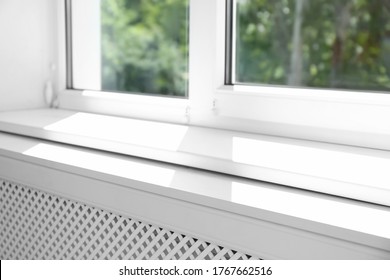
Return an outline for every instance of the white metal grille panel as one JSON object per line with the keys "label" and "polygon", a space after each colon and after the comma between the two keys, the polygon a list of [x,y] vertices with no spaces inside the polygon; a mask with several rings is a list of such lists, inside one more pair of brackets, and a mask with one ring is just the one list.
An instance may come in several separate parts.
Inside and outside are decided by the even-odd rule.
{"label": "white metal grille panel", "polygon": [[46,193],[15,183],[0,179],[0,259],[176,259],[200,260],[259,259],[253,256],[223,247],[195,238],[176,233],[168,230],[126,217]]}

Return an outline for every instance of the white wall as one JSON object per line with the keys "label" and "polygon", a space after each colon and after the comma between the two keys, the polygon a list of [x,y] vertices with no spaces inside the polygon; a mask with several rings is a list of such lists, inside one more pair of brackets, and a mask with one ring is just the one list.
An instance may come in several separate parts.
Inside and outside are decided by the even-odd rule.
{"label": "white wall", "polygon": [[50,63],[55,57],[56,34],[55,29],[56,23],[55,6],[57,1],[49,0],[0,0],[0,111],[28,108],[44,107],[43,91],[44,87],[44,82],[49,78],[49,69]]}

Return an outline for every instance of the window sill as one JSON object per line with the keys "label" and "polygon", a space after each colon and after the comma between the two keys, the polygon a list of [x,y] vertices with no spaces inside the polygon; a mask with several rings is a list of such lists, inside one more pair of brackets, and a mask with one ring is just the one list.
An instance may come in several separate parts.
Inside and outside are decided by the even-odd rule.
{"label": "window sill", "polygon": [[[230,246],[239,247],[265,258],[390,258],[390,232],[387,225],[390,215],[388,207],[380,206],[287,187],[189,168],[181,166],[77,147],[30,138],[0,133],[0,154],[2,170],[0,175],[42,188],[50,192],[58,192],[63,195],[103,206],[118,212],[140,212],[140,216],[157,224],[162,221],[155,221],[156,212],[149,209],[140,209],[126,210],[139,195],[139,191],[154,195],[148,199],[157,200],[157,208],[162,199],[170,199],[168,206],[183,202],[191,208],[202,207],[202,220],[214,211],[218,211],[218,219],[225,227],[207,229],[199,225],[197,234],[210,239],[223,239],[225,243],[235,240]],[[4,113],[0,115],[1,130],[59,141],[68,141],[73,145],[78,138],[83,146],[90,142],[95,149],[99,143],[108,145],[105,141],[79,136],[72,139],[69,132],[54,133],[54,129],[61,127],[70,129],[75,123],[62,122],[78,113],[59,110],[36,110]],[[72,174],[115,185],[112,189],[106,188],[111,197],[102,197],[96,182],[92,184],[78,184],[74,187],[70,187],[69,180],[64,178],[58,183],[49,175],[42,177],[35,174],[58,172]],[[186,216],[176,214],[171,217],[166,215],[160,219],[172,219],[163,223],[172,226],[173,222],[180,225],[179,230],[197,232],[188,222]],[[36,166],[44,170],[34,172],[28,168],[21,174],[21,166],[17,167],[15,161]],[[114,148],[124,148],[124,144],[111,141],[111,151],[120,152]],[[146,152],[147,148],[135,146],[138,153],[133,155],[146,157],[140,151]],[[241,231],[251,230],[248,238],[237,237]],[[172,153],[178,152],[169,143],[161,142],[167,144],[164,148]],[[230,233],[221,233],[238,221],[242,222],[235,228],[230,228]],[[102,129],[102,120],[96,119],[103,116],[94,115],[93,117]],[[302,252],[292,252],[289,246],[298,246]],[[150,158],[156,158],[155,148],[150,148]],[[276,248],[278,243],[290,244],[286,247]],[[215,217],[209,217],[211,224],[216,222]],[[134,193],[119,194],[125,190]],[[124,151],[129,154],[134,150],[128,149]],[[59,187],[49,187],[54,184]],[[250,225],[256,225],[254,229]]]}
{"label": "window sill", "polygon": [[12,133],[112,152],[191,167],[293,187],[390,206],[390,174],[387,169],[390,164],[390,152],[371,149],[276,137],[223,130],[107,116],[63,110],[42,109],[0,113],[0,131]]}

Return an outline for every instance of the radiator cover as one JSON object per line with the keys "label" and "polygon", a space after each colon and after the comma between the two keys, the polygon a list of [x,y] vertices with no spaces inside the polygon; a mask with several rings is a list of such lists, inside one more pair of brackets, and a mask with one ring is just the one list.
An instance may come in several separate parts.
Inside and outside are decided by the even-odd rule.
{"label": "radiator cover", "polygon": [[131,260],[140,259],[155,259],[166,260],[170,259],[201,260],[236,260],[259,259],[259,258],[193,237],[178,233],[153,225],[78,202],[40,191],[30,187],[0,178],[0,259],[127,259]]}

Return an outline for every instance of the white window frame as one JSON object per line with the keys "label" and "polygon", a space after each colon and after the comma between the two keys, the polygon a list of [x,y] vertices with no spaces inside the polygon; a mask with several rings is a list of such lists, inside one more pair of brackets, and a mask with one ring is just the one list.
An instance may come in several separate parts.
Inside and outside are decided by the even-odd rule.
{"label": "white window frame", "polygon": [[225,0],[190,0],[190,43],[189,76],[189,99],[183,99],[135,95],[126,95],[114,93],[71,90],[66,89],[65,27],[64,0],[59,0],[59,64],[60,68],[58,80],[60,100],[60,108],[161,121],[224,129],[334,143],[379,149],[390,150],[390,94],[370,92],[361,92],[334,90],[288,88],[273,86],[232,86],[224,85],[225,63]]}

